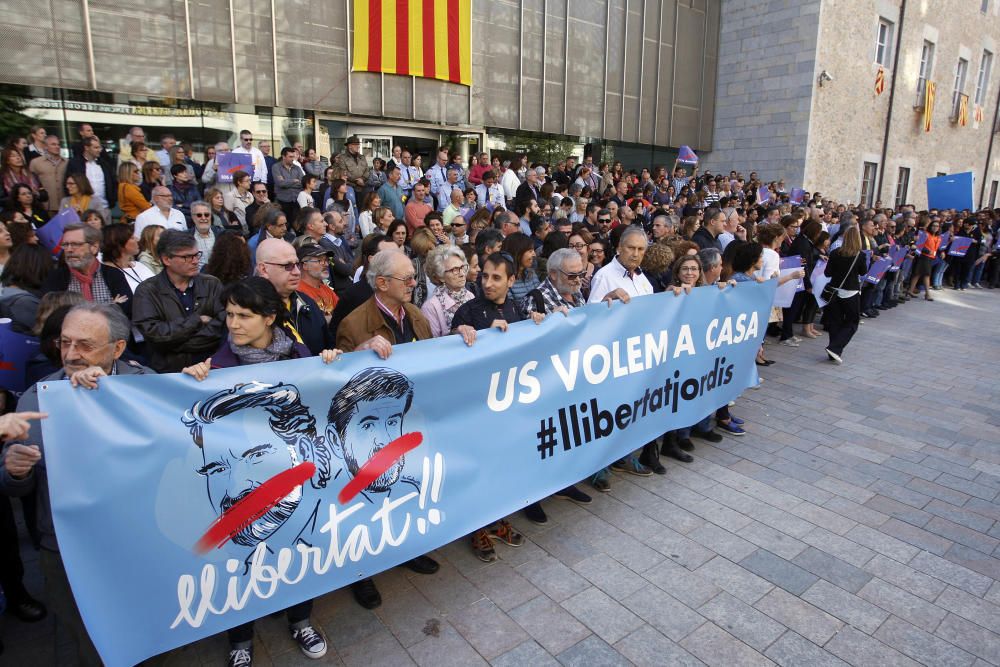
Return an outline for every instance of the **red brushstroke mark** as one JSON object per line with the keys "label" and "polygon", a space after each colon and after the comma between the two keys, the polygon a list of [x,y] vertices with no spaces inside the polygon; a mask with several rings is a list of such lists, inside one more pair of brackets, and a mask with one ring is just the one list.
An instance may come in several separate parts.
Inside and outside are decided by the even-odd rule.
{"label": "red brushstroke mark", "polygon": [[297,487],[309,480],[316,472],[316,465],[307,461],[274,476],[266,481],[216,519],[195,545],[194,550],[199,554],[204,554],[214,548],[220,548],[242,529],[260,517],[293,491]]}
{"label": "red brushstroke mark", "polygon": [[16,366],[12,362],[0,361],[0,371],[12,371],[16,370]]}
{"label": "red brushstroke mark", "polygon": [[234,173],[243,169],[248,166],[244,164],[237,164],[228,168],[224,171],[229,174],[234,174]]}
{"label": "red brushstroke mark", "polygon": [[362,466],[352,481],[343,488],[338,495],[338,500],[341,504],[345,504],[351,500],[391,467],[401,457],[421,444],[423,439],[421,432],[415,432],[406,434],[394,440],[378,452]]}

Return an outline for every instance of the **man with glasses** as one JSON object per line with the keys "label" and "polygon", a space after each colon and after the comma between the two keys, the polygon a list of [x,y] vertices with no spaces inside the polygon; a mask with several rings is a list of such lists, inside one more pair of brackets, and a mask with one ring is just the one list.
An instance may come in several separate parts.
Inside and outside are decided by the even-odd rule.
{"label": "man with glasses", "polygon": [[288,311],[290,332],[315,355],[319,355],[323,350],[333,349],[333,337],[329,330],[323,310],[311,297],[296,291],[299,287],[302,277],[303,265],[295,248],[287,241],[275,238],[268,238],[261,241],[257,249],[255,275],[267,279],[274,287],[283,300]]}
{"label": "man with glasses", "polygon": [[329,211],[322,216],[326,226],[326,232],[319,240],[319,245],[330,252],[330,269],[334,289],[339,295],[347,290],[353,283],[354,267],[354,255],[345,237],[347,222],[345,216],[337,211]]}
{"label": "man with glasses", "polygon": [[270,203],[267,186],[262,183],[253,183],[251,187],[251,191],[253,198],[253,202],[246,207],[245,217],[248,228],[251,235],[256,234],[259,230],[259,222],[255,220],[258,210],[262,207]]}
{"label": "man with glasses", "polygon": [[209,260],[217,237],[223,230],[212,225],[212,213],[209,203],[199,200],[191,204],[191,213],[194,227],[192,231],[198,250],[201,254],[198,260],[198,267],[200,271]]}
{"label": "man with glasses", "polygon": [[[36,465],[42,460],[44,447],[40,422],[34,419],[26,437],[11,440],[5,448],[0,466],[0,493],[23,498],[34,495],[37,509],[37,527],[40,538],[39,560],[45,579],[45,597],[47,605],[56,615],[62,627],[67,629],[77,645],[76,664],[88,666],[102,665],[101,660],[86,630],[76,606],[60,554],[52,513],[45,465]],[[73,387],[97,388],[99,377],[114,375],[134,375],[151,374],[150,370],[134,362],[124,363],[120,358],[126,347],[131,331],[128,319],[116,308],[105,304],[83,304],[73,307],[65,317],[58,342],[63,368],[41,379],[39,383],[69,379]],[[19,400],[19,411],[26,413],[38,413],[37,384],[29,388]]]}
{"label": "man with glasses", "polygon": [[134,238],[140,238],[144,228],[151,224],[161,225],[167,230],[188,231],[188,223],[183,213],[173,206],[173,196],[170,190],[164,186],[156,186],[152,192],[153,206],[137,216],[134,226]]}
{"label": "man with glasses", "polygon": [[253,140],[252,133],[245,129],[240,131],[239,135],[240,145],[231,152],[235,154],[246,154],[251,156],[253,167],[253,182],[267,183],[267,167],[264,155],[261,150],[253,146]]}
{"label": "man with glasses", "polygon": [[148,347],[151,368],[159,372],[178,372],[186,367],[203,361],[219,347],[224,332],[225,310],[219,298],[222,290],[221,281],[210,275],[200,273],[199,268],[203,255],[198,249],[195,238],[188,233],[170,230],[162,232],[156,250],[164,269],[154,277],[141,283],[136,289],[133,308],[133,324],[143,336]]}
{"label": "man with glasses", "polygon": [[[314,239],[308,236],[296,239],[297,255],[302,266],[301,279],[297,288],[298,292],[313,299],[323,313],[325,319],[328,325],[339,299],[337,295],[326,282],[329,278],[328,251],[320,246]],[[313,208],[317,217],[322,221],[321,213]]]}
{"label": "man with glasses", "polygon": [[132,311],[131,291],[124,273],[115,267],[98,262],[97,256],[102,240],[102,232],[88,225],[72,224],[64,228],[61,243],[64,262],[51,270],[42,289],[42,293],[65,291],[78,292],[87,302],[100,303],[117,303],[126,316],[130,316]]}
{"label": "man with glasses", "polygon": [[595,236],[598,239],[606,242],[610,242],[610,235],[614,223],[612,213],[608,208],[598,210],[596,219],[597,229]]}

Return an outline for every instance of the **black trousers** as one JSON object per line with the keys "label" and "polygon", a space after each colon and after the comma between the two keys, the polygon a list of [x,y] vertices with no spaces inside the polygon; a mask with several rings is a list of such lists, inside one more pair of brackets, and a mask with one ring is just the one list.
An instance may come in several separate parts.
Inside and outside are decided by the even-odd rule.
{"label": "black trousers", "polygon": [[12,603],[18,602],[24,598],[27,593],[23,585],[24,568],[20,555],[18,534],[10,498],[0,493],[0,586],[4,591],[8,600]]}
{"label": "black trousers", "polygon": [[877,285],[864,281],[862,284],[860,298],[860,312],[867,312],[872,309],[875,301]]}
{"label": "black trousers", "polygon": [[782,320],[780,340],[787,340],[793,337],[793,327],[801,312],[805,303],[805,298],[808,292],[802,291],[795,294],[790,307],[782,309]]}
{"label": "black trousers", "polygon": [[[309,620],[313,605],[313,600],[309,599],[286,609],[285,611],[288,623],[291,626]],[[228,638],[231,644],[235,645],[251,643],[253,638],[254,621],[249,622],[235,627],[228,631]]]}
{"label": "black trousers", "polygon": [[857,294],[846,299],[836,297],[828,303],[824,311],[824,320],[829,339],[828,349],[836,354],[840,355],[858,329],[860,318],[860,298]]}

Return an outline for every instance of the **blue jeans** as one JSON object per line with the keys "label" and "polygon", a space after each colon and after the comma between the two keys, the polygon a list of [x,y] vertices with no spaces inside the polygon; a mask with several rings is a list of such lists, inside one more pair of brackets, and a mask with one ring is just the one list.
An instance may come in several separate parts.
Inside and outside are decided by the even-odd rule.
{"label": "blue jeans", "polygon": [[981,282],[986,263],[987,262],[983,262],[973,266],[970,270],[969,284],[978,284]]}
{"label": "blue jeans", "polygon": [[948,265],[943,259],[939,258],[933,261],[932,266],[932,278],[931,283],[932,287],[941,287],[943,283],[943,278]]}
{"label": "blue jeans", "polygon": [[677,436],[678,440],[689,439],[693,429],[701,432],[705,432],[711,430],[711,414],[710,414],[693,426],[679,429],[677,429]]}

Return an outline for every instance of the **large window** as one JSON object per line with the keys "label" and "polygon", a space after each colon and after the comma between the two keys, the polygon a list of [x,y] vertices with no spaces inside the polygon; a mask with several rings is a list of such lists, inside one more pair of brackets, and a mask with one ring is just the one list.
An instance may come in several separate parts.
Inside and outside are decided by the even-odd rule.
{"label": "large window", "polygon": [[893,41],[894,27],[894,23],[884,18],[879,17],[877,27],[875,51],[875,62],[885,67],[890,66],[891,53]]}
{"label": "large window", "polygon": [[864,162],[859,199],[861,205],[870,207],[873,203],[875,183],[877,174],[878,165],[874,162]]}
{"label": "large window", "polygon": [[996,208],[998,188],[999,183],[995,179],[991,184],[989,199],[989,208],[993,209]]}
{"label": "large window", "polygon": [[961,98],[965,87],[968,68],[968,60],[959,57],[957,64],[955,74],[953,92],[951,116],[954,119],[958,117]]}
{"label": "large window", "polygon": [[991,72],[993,54],[989,51],[984,49],[982,56],[978,73],[974,102],[979,105],[984,104]]}
{"label": "large window", "polygon": [[910,168],[906,167],[900,167],[898,174],[895,198],[895,207],[898,208],[907,203],[908,188],[910,176]]}
{"label": "large window", "polygon": [[926,83],[931,77],[933,70],[935,47],[934,43],[924,39],[922,47],[919,67],[915,106],[923,108],[926,91]]}

